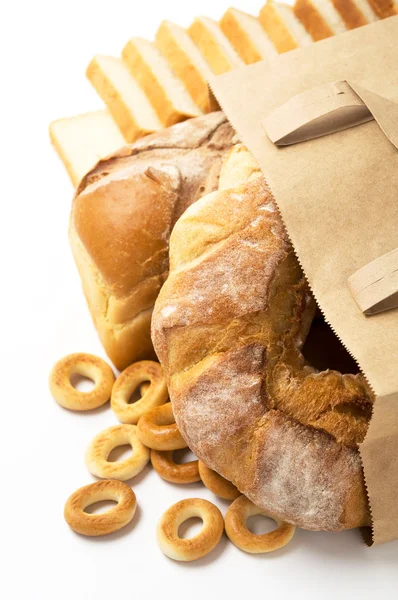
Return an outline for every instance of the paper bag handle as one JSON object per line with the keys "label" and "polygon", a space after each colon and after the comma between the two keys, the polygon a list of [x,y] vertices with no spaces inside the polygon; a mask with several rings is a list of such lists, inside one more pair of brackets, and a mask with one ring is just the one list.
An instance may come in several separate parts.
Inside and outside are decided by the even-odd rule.
{"label": "paper bag handle", "polygon": [[313,139],[365,123],[371,120],[375,120],[393,145],[398,149],[398,103],[383,97],[371,91],[352,81],[341,81],[322,85],[297,95],[270,113],[261,123],[271,141],[278,146],[285,146]]}
{"label": "paper bag handle", "polygon": [[369,263],[354,273],[348,280],[348,286],[354,298],[362,312],[367,315],[371,315],[375,314],[398,307],[398,247],[392,251],[384,255]]}

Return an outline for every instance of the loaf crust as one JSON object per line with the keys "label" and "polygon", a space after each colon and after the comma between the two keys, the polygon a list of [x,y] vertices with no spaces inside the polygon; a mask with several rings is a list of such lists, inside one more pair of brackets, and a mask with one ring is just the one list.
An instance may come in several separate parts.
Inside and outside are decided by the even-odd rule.
{"label": "loaf crust", "polygon": [[[152,335],[155,347],[168,379],[169,391],[177,424],[188,445],[205,464],[229,480],[258,506],[284,520],[306,529],[335,531],[369,524],[369,515],[360,459],[357,446],[366,433],[373,400],[372,392],[361,375],[342,375],[334,371],[317,372],[305,363],[300,351],[312,321],[314,303],[286,234],[274,201],[261,174],[247,151],[240,147],[233,150],[222,174],[222,190],[213,193],[190,207],[174,227],[170,243],[170,274],[156,302],[152,325]],[[236,166],[239,161],[247,166],[240,169],[242,184],[227,189],[228,171],[233,182],[237,185]]]}
{"label": "loaf crust", "polygon": [[115,366],[121,370],[133,362],[155,357],[150,337],[150,323],[154,302],[168,273],[168,243],[171,230],[175,222],[187,207],[203,195],[217,188],[222,159],[233,143],[234,132],[222,113],[218,112],[190,120],[144,138],[101,161],[81,181],[74,198],[70,223],[70,241],[92,317],[106,351]]}

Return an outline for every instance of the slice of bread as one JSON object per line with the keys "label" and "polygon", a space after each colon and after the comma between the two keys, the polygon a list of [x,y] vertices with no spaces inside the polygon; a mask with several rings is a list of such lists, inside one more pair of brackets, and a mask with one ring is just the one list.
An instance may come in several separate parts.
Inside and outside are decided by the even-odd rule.
{"label": "slice of bread", "polygon": [[271,0],[268,0],[261,10],[259,17],[260,23],[267,34],[274,44],[278,52],[281,53],[292,50],[299,47],[309,45],[313,40],[299,20],[295,17],[292,7],[285,4],[275,2]]}
{"label": "slice of bread", "polygon": [[348,29],[353,29],[357,27],[365,25],[369,22],[364,13],[360,10],[359,5],[361,2],[366,4],[367,8],[370,9],[369,5],[367,4],[366,0],[359,0],[358,2],[355,0],[332,0],[334,6],[341,16],[345,24]]}
{"label": "slice of bread", "polygon": [[[398,0],[369,0],[369,4],[376,15],[381,18],[386,18],[390,16],[398,15]],[[365,2],[367,0],[361,0]]]}
{"label": "slice of bread", "polygon": [[58,154],[63,162],[72,181],[76,187],[82,178],[96,163],[100,159],[114,152],[126,143],[114,120],[107,110],[101,110],[95,112],[83,114],[54,121],[49,128],[50,138]]}
{"label": "slice of bread", "polygon": [[121,59],[109,56],[95,56],[87,68],[86,75],[104,102],[125,137],[126,141],[131,142],[147,134],[161,129],[162,125],[148,99]]}
{"label": "slice of bread", "polygon": [[219,109],[218,104],[207,83],[213,73],[208,64],[204,59],[201,53],[191,38],[185,30],[177,25],[167,21],[163,21],[160,26],[156,34],[156,44],[161,53],[165,57],[174,73],[178,76],[193,100],[205,114]]}
{"label": "slice of bread", "polygon": [[184,85],[172,71],[167,61],[153,43],[141,38],[133,38],[123,47],[122,56],[131,73],[141,86],[163,125],[167,127],[191,117],[201,116],[203,112],[187,92]]}
{"label": "slice of bread", "polygon": [[245,65],[239,57],[217,23],[211,19],[206,17],[197,17],[187,31],[199,49],[212,70],[216,74],[220,74],[233,69]]}
{"label": "slice of bread", "polygon": [[247,65],[262,60],[266,60],[270,61],[278,55],[276,48],[255,17],[246,13],[233,8],[229,8],[220,21],[220,27],[240,57]]}
{"label": "slice of bread", "polygon": [[315,41],[321,40],[343,32],[348,30],[342,17],[333,4],[331,0],[296,0],[294,7],[294,13],[304,26]]}

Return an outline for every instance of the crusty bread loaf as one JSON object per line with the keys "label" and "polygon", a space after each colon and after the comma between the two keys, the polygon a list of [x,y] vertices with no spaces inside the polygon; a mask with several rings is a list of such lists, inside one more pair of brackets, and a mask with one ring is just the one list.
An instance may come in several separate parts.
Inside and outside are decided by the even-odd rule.
{"label": "crusty bread loaf", "polygon": [[261,26],[257,18],[251,15],[233,8],[229,8],[220,21],[220,27],[240,57],[247,65],[262,60],[270,61],[279,55],[274,45]]}
{"label": "crusty bread loaf", "polygon": [[[306,364],[300,350],[308,332],[314,312],[312,297],[284,229],[276,206],[262,175],[252,158],[241,146],[233,150],[222,172],[222,190],[212,193],[191,206],[177,222],[170,239],[170,274],[157,299],[152,324],[152,335],[156,351],[166,373],[176,421],[187,444],[203,462],[232,482],[257,505],[282,519],[307,529],[336,531],[368,524],[369,515],[360,459],[357,446],[365,437],[374,397],[362,375],[342,375],[335,371],[318,372]],[[227,188],[229,174],[234,185],[241,182],[237,187]],[[238,162],[244,163],[236,174]]]}
{"label": "crusty bread loaf", "polygon": [[73,184],[76,186],[85,174],[102,158],[114,152],[126,143],[115,122],[107,110],[101,110],[95,112],[82,114],[67,118],[57,120],[51,123],[49,128],[50,138],[65,166]]}
{"label": "crusty bread loaf", "polygon": [[185,30],[177,25],[168,21],[163,21],[160,26],[156,34],[156,44],[159,49],[168,62],[173,71],[177,75],[196,104],[206,113],[219,109],[218,104],[207,83],[213,74],[213,73],[198,48]]}
{"label": "crusty bread loaf", "polygon": [[267,0],[267,2],[260,11],[259,19],[262,26],[274,44],[280,54],[312,43],[312,39],[300,21],[295,17],[292,7],[283,3],[274,2],[273,0]]}
{"label": "crusty bread loaf", "polygon": [[112,157],[102,161],[83,179],[77,190],[73,205],[70,224],[70,240],[91,314],[107,354],[118,369],[123,369],[134,361],[151,358],[154,354],[150,336],[150,323],[154,302],[168,273],[168,239],[174,223],[186,208],[204,194],[217,188],[222,158],[233,142],[234,132],[221,111],[187,121],[147,137],[123,149]]}

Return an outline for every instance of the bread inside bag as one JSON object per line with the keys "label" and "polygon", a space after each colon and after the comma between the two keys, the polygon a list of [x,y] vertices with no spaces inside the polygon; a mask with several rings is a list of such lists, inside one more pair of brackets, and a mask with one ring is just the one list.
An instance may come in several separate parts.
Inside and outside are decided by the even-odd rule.
{"label": "bread inside bag", "polygon": [[[259,63],[214,78],[211,84],[216,97],[241,139],[252,152],[260,165],[278,205],[288,232],[318,303],[326,319],[357,362],[376,394],[377,400],[367,436],[360,448],[373,519],[373,541],[379,543],[398,538],[398,471],[395,464],[398,451],[398,370],[395,365],[398,352],[398,308],[369,317],[361,312],[348,286],[347,279],[361,268],[398,247],[398,151],[385,135],[375,120],[312,140],[280,148],[273,144],[261,124],[271,112],[298,94],[325,84],[350,80],[385,98],[398,102],[398,17],[393,17],[282,55],[271,64]],[[391,127],[398,126],[392,119]]]}

